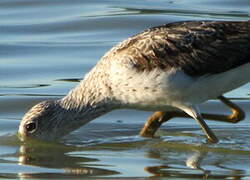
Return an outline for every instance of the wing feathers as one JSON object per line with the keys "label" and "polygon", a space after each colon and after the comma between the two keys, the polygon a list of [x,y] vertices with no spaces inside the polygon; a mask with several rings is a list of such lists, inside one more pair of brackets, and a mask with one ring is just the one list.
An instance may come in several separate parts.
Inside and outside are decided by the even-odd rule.
{"label": "wing feathers", "polygon": [[123,53],[122,57],[127,56],[134,63],[134,67],[139,71],[150,70],[156,68],[160,68],[167,71],[170,68],[180,68],[186,73],[192,76],[197,76],[207,74],[211,74],[223,72],[228,70],[250,62],[250,21],[235,22],[207,21],[190,21],[188,22],[184,22],[172,23],[165,25],[151,28],[130,38],[129,40],[125,41],[112,50],[117,54]]}

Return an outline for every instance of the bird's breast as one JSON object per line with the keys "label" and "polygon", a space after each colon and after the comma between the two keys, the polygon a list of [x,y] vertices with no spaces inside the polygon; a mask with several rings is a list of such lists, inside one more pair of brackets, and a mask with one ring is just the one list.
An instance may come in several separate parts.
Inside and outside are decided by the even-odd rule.
{"label": "bird's breast", "polygon": [[186,91],[192,82],[192,78],[191,78],[181,71],[176,69],[171,69],[168,71],[163,71],[159,69],[154,69],[150,71],[146,71],[140,72],[133,68],[128,68],[127,66],[123,66],[118,64],[112,66],[110,77],[111,86],[114,97],[124,105],[125,107],[130,108],[140,109],[147,110],[162,110],[167,108],[165,107],[174,106],[176,104],[185,102],[185,99],[188,95],[188,91]]}

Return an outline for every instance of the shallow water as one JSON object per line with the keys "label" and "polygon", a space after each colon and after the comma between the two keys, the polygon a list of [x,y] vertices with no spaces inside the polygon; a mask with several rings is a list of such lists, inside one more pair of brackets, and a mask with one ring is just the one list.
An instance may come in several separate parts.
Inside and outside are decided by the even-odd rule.
{"label": "shallow water", "polygon": [[[0,0],[0,7],[0,148],[0,179],[24,179],[28,178],[55,179],[62,178],[83,179],[182,179],[207,178],[222,179],[250,179],[250,141],[250,112],[249,105],[250,83],[226,95],[234,99],[248,114],[246,120],[234,125],[222,123],[210,122],[209,123],[221,141],[217,144],[207,144],[198,126],[192,119],[175,119],[164,125],[157,133],[157,138],[143,138],[138,135],[140,129],[150,113],[124,110],[113,112],[98,119],[61,140],[61,143],[52,143],[30,142],[25,144],[20,142],[16,135],[18,124],[24,113],[33,105],[42,100],[62,97],[73,87],[77,84],[77,80],[81,79],[107,50],[120,41],[146,28],[174,21],[199,19],[234,20],[250,20],[250,2],[243,0],[181,0],[137,0],[133,1],[109,0],[77,0],[73,1],[61,0]],[[217,101],[211,101],[201,106],[203,111],[222,113],[228,113],[225,107]]]}

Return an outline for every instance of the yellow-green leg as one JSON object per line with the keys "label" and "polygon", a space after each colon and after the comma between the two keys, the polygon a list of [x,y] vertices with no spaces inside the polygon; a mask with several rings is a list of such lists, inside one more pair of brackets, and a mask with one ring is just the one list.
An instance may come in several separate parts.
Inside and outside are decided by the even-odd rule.
{"label": "yellow-green leg", "polygon": [[[180,111],[170,111],[166,112],[162,111],[156,111],[156,112],[152,114],[146,122],[140,133],[141,136],[148,137],[153,137],[155,133],[161,125],[162,124],[173,118],[178,117],[183,117],[190,118],[190,116],[184,112]],[[218,99],[227,106],[229,107],[232,112],[230,115],[226,115],[214,114],[203,113],[201,114],[204,119],[207,119],[216,121],[232,123],[236,123],[244,119],[245,118],[245,114],[243,110],[238,106],[223,96],[219,96]],[[211,131],[208,127],[207,125],[208,130]],[[207,134],[208,140],[209,138]]]}

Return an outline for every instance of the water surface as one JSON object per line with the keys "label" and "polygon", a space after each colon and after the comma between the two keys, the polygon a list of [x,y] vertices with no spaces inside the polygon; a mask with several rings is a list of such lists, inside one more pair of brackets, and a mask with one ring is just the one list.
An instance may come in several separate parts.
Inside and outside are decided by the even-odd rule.
{"label": "water surface", "polygon": [[[207,144],[203,134],[194,120],[177,118],[165,124],[157,133],[157,138],[142,138],[138,134],[146,119],[151,113],[125,110],[113,112],[98,119],[67,136],[58,143],[45,143],[37,142],[21,143],[16,136],[17,127],[24,113],[33,105],[41,100],[60,98],[76,85],[107,50],[122,40],[146,28],[175,21],[188,20],[250,20],[250,2],[243,0],[136,0],[132,1],[112,0],[73,0],[0,0],[0,132],[0,179],[26,179],[30,178],[51,179],[65,178],[72,179],[174,179],[214,178],[219,179],[250,179],[250,141],[250,122],[249,105],[250,83],[225,95],[231,98],[245,110],[248,116],[246,120],[234,125],[214,122],[209,123],[221,141],[217,144]],[[219,101],[210,101],[202,106],[202,111],[222,113],[230,113]]]}

